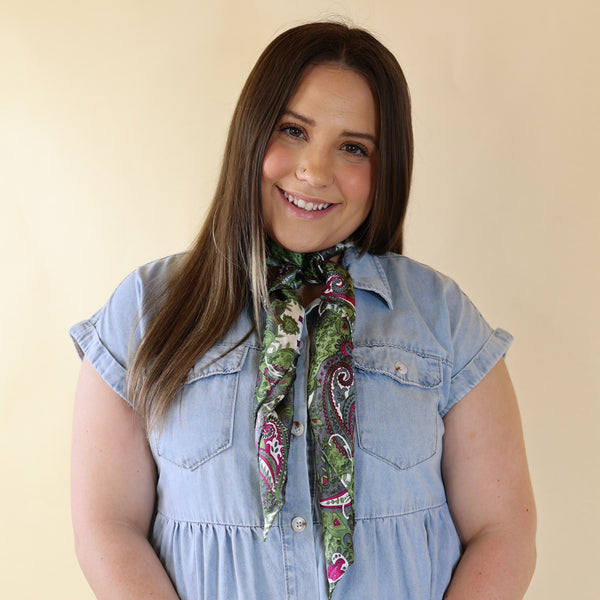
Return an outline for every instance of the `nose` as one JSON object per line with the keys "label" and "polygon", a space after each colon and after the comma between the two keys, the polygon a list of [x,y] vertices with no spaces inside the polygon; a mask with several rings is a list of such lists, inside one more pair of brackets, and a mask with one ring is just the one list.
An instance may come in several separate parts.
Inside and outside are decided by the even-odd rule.
{"label": "nose", "polygon": [[315,187],[325,187],[332,184],[335,179],[333,166],[330,159],[325,152],[312,149],[303,153],[298,163],[296,170],[296,176],[298,180],[305,182]]}

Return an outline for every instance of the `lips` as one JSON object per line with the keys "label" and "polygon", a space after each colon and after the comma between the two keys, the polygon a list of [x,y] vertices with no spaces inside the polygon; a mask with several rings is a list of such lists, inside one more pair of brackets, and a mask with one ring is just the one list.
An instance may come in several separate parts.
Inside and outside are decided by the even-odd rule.
{"label": "lips", "polygon": [[327,209],[331,204],[327,203],[307,201],[301,198],[298,198],[289,193],[282,190],[284,197],[292,204],[299,208],[308,212],[318,211]]}

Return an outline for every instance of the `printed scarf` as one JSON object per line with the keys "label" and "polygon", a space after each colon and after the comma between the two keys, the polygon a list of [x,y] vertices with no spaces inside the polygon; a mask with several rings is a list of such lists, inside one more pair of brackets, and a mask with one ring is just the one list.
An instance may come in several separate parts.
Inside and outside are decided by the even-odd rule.
{"label": "printed scarf", "polygon": [[299,345],[305,313],[298,289],[304,283],[324,283],[311,344],[307,390],[308,413],[315,443],[315,465],[317,477],[317,495],[323,527],[326,564],[330,599],[336,585],[354,560],[352,537],[354,526],[354,447],[355,395],[352,359],[355,307],[354,288],[350,275],[343,266],[331,260],[335,255],[341,258],[346,245],[342,244],[315,253],[303,254],[287,251],[268,239],[267,264],[276,270],[268,288],[272,312],[267,312],[256,390],[255,433],[266,536],[284,503],[291,430],[293,421],[293,389],[299,352]]}

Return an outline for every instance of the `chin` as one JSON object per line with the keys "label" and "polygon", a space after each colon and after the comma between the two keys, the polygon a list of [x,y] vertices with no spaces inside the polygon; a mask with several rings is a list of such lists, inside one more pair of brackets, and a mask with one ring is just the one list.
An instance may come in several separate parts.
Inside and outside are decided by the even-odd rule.
{"label": "chin", "polygon": [[288,240],[284,242],[273,236],[269,236],[281,246],[292,252],[303,253],[309,253],[324,250],[334,245],[339,242],[329,243],[325,241],[320,243],[318,242],[314,242],[298,240]]}

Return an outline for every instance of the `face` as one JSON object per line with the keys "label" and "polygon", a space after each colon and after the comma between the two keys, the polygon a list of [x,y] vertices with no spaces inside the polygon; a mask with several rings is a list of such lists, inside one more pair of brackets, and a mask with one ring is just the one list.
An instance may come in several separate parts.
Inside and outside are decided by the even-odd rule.
{"label": "face", "polygon": [[267,146],[262,167],[261,190],[262,213],[267,234],[282,246],[297,252],[310,252],[327,248],[347,239],[365,220],[372,206],[377,167],[378,117],[374,96],[366,80],[357,72],[335,65],[308,66],[278,121]]}

